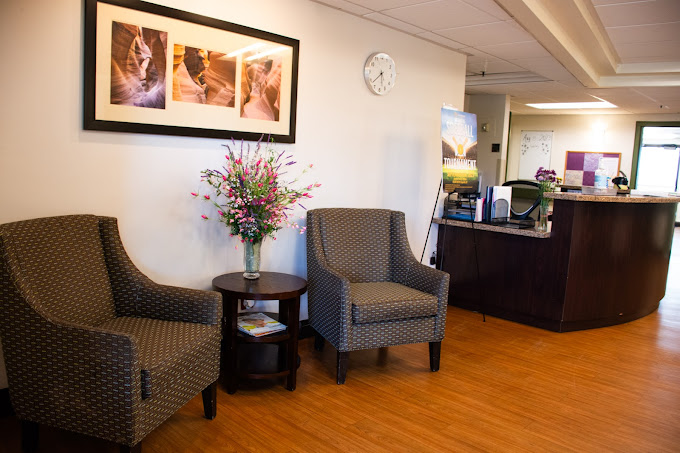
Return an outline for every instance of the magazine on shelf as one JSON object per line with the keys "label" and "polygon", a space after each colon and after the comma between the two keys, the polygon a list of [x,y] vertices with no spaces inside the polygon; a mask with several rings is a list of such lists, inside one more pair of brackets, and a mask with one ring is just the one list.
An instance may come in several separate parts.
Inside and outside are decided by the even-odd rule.
{"label": "magazine on shelf", "polygon": [[238,316],[237,326],[240,331],[250,335],[257,337],[274,333],[279,332],[286,329],[286,325],[285,325],[262,313],[244,313]]}

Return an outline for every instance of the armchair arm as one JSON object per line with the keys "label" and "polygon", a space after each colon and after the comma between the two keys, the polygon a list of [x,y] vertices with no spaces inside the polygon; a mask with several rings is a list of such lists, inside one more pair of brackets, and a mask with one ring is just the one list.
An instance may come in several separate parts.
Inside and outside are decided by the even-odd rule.
{"label": "armchair arm", "polygon": [[138,296],[136,302],[136,316],[173,321],[192,322],[213,325],[219,325],[222,318],[222,295],[218,292],[162,285],[148,279],[138,288]]}
{"label": "armchair arm", "polygon": [[135,419],[138,415],[141,402],[141,374],[137,346],[133,336],[75,324],[50,317],[42,308],[42,303],[31,290],[30,284],[11,272],[8,266],[0,266],[0,282],[3,288],[3,302],[6,308],[6,315],[13,321],[0,323],[12,404],[19,418],[130,444],[134,436]]}
{"label": "armchair arm", "polygon": [[321,237],[314,213],[308,211],[307,250],[308,309],[310,325],[336,348],[341,351],[347,350],[348,344],[349,331],[351,322],[350,283],[348,279],[328,266],[323,251]]}
{"label": "armchair arm", "polygon": [[427,266],[414,260],[409,267],[409,269],[404,284],[414,289],[434,295],[445,305],[448,303],[448,297],[450,274]]}
{"label": "armchair arm", "polygon": [[176,287],[158,284],[147,277],[136,267],[125,250],[121,241],[116,218],[99,217],[100,231],[105,257],[113,292],[117,315],[145,317],[173,321],[179,321],[218,325],[222,317],[222,297],[218,292]]}
{"label": "armchair arm", "polygon": [[437,309],[437,320],[435,326],[435,338],[443,339],[447,312],[449,287],[450,275],[445,272],[431,268],[417,261],[414,257],[410,264],[404,284],[410,287],[436,296],[438,300]]}
{"label": "armchair arm", "polygon": [[443,338],[448,301],[448,296],[450,275],[445,272],[431,268],[419,262],[415,257],[408,243],[405,224],[405,217],[403,213],[395,211],[392,215],[391,229],[392,241],[392,277],[394,281],[426,293],[436,296],[438,300],[437,321],[435,328],[435,337]]}

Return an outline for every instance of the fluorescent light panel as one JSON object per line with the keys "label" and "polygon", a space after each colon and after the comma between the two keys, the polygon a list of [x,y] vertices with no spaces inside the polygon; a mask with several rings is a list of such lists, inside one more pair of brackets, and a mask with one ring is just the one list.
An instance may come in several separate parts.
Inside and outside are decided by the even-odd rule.
{"label": "fluorescent light panel", "polygon": [[600,101],[598,102],[577,102],[555,103],[545,103],[525,104],[528,106],[539,109],[598,109],[617,108],[617,106],[606,101]]}

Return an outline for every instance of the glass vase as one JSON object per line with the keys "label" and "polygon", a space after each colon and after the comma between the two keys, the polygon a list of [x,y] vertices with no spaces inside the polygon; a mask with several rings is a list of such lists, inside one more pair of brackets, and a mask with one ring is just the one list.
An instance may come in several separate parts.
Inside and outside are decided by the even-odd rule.
{"label": "glass vase", "polygon": [[548,232],[548,216],[549,204],[548,200],[543,199],[539,206],[539,220],[537,230],[543,232]]}
{"label": "glass vase", "polygon": [[261,261],[261,249],[262,241],[256,241],[252,242],[246,241],[244,244],[244,278],[249,279],[258,279],[260,275],[259,273]]}

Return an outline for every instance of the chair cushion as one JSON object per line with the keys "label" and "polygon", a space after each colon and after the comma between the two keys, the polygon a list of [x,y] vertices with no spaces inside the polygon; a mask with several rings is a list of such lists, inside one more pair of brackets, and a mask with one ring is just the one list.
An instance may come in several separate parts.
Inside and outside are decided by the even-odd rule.
{"label": "chair cushion", "polygon": [[350,297],[352,304],[352,318],[354,323],[366,323],[432,316],[437,315],[438,300],[436,296],[393,282],[371,282],[367,283],[350,283]]}
{"label": "chair cushion", "polygon": [[138,349],[142,378],[142,398],[149,398],[158,393],[162,393],[170,386],[180,384],[185,380],[191,380],[191,376],[193,365],[199,362],[214,349],[215,341],[219,342],[220,330],[218,326],[194,323],[158,320],[147,318],[119,317],[103,324],[98,327],[117,332],[130,334],[135,337]]}

